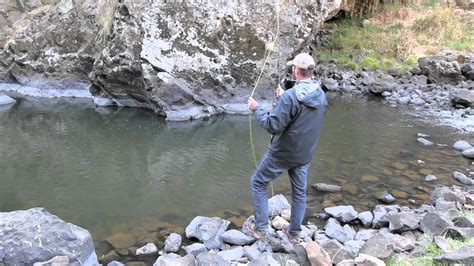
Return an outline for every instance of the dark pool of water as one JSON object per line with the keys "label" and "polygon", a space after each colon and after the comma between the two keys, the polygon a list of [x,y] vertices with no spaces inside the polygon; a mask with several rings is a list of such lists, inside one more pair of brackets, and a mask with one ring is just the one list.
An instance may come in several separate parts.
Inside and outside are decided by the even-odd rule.
{"label": "dark pool of water", "polygon": [[[12,109],[0,111],[0,212],[41,206],[68,221],[88,229],[98,241],[114,233],[135,230],[135,236],[145,231],[136,229],[152,224],[183,227],[196,215],[217,215],[232,219],[237,223],[252,211],[248,179],[254,168],[249,142],[249,125],[247,116],[219,116],[208,120],[179,123],[166,123],[152,112],[140,109],[96,109],[87,101],[21,99]],[[353,204],[360,212],[376,205],[375,195],[386,189],[398,197],[397,203],[407,205],[407,199],[414,199],[421,203],[427,200],[434,183],[425,182],[424,177],[431,172],[439,178],[434,184],[454,184],[451,174],[453,170],[467,171],[471,163],[450,148],[454,141],[469,137],[447,127],[436,126],[408,114],[406,109],[391,108],[374,99],[354,97],[342,98],[338,96],[331,99],[319,147],[310,171],[308,184],[320,182],[342,185],[343,193],[329,194],[318,192],[309,187],[308,215],[322,211],[322,207],[335,204]],[[258,158],[264,152],[270,136],[254,123],[254,136]],[[275,191],[289,196],[290,186],[286,176],[282,176],[275,184]],[[416,142],[418,132],[429,134],[435,145],[426,147]]]}

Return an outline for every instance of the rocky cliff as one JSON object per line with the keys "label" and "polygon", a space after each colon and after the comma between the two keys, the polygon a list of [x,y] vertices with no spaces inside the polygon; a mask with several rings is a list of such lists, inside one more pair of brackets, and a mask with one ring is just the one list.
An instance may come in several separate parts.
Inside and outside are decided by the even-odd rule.
{"label": "rocky cliff", "polygon": [[[276,38],[277,7],[273,1],[178,1],[86,0],[58,0],[14,1],[0,2],[0,25],[3,30],[0,36],[0,83],[16,83],[45,90],[88,90],[95,96],[97,104],[142,107],[149,108],[171,120],[186,120],[223,112],[243,112],[246,108],[244,103],[263,63],[266,54]],[[280,1],[280,37],[270,58],[261,87],[257,92],[260,98],[272,97],[272,88],[276,80],[279,64],[282,71],[287,59],[300,50],[304,49],[322,22],[336,14],[344,3],[340,0],[317,0],[313,1]]]}

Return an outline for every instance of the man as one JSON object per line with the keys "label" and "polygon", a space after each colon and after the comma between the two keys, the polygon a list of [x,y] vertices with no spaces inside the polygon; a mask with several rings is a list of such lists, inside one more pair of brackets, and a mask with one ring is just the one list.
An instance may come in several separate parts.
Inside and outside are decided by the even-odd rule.
{"label": "man", "polygon": [[285,171],[289,174],[292,189],[291,208],[291,222],[289,227],[284,230],[290,240],[298,236],[301,231],[301,224],[305,213],[306,201],[307,173],[314,153],[315,153],[327,105],[326,97],[318,82],[312,79],[315,62],[311,55],[302,52],[286,64],[292,67],[292,73],[297,83],[290,89],[283,91],[279,84],[277,94],[280,98],[271,112],[267,112],[262,109],[257,101],[250,97],[248,101],[248,109],[253,113],[255,118],[261,126],[273,135],[268,149],[251,178],[251,186],[255,216],[255,229],[250,231],[257,240],[265,235],[268,225],[268,184],[275,179]]}

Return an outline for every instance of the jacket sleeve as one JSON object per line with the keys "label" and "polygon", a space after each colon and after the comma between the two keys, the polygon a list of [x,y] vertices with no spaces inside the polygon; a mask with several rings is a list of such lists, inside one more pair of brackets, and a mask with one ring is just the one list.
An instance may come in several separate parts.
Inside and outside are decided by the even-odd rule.
{"label": "jacket sleeve", "polygon": [[292,118],[292,102],[290,96],[286,93],[284,93],[273,110],[271,112],[267,112],[260,107],[258,107],[254,113],[254,115],[259,124],[271,134],[275,135],[280,133],[284,131],[290,122]]}

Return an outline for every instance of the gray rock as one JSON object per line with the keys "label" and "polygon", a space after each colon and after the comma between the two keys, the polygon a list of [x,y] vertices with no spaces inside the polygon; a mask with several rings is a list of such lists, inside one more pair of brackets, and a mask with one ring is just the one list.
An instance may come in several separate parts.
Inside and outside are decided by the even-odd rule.
{"label": "gray rock", "polygon": [[229,221],[221,219],[217,217],[209,218],[210,217],[196,216],[186,228],[186,237],[191,238],[193,237],[198,239],[204,243],[208,249],[217,249],[222,248],[224,244],[220,237],[227,229],[230,223]]}
{"label": "gray rock", "polygon": [[392,232],[397,232],[412,231],[418,229],[419,225],[419,218],[413,213],[402,212],[402,213],[389,214],[388,216],[389,226],[389,230]]}
{"label": "gray rock", "polygon": [[[393,195],[386,191],[384,191],[379,197],[378,199],[383,202],[386,203],[391,203],[395,201],[396,201],[396,199]],[[375,217],[375,212],[374,215]]]}
{"label": "gray rock", "polygon": [[474,63],[465,63],[461,69],[461,73],[469,80],[474,80]]}
{"label": "gray rock", "polygon": [[346,223],[350,222],[358,217],[358,214],[353,207],[354,206],[349,205],[347,206],[339,206],[324,208],[324,211],[340,221]]}
{"label": "gray rock", "polygon": [[404,252],[412,250],[415,248],[415,241],[409,238],[401,236],[397,234],[394,235],[393,244],[393,249],[397,252]]}
{"label": "gray rock", "polygon": [[417,133],[417,137],[426,138],[430,138],[430,135],[422,133]]}
{"label": "gray rock", "polygon": [[69,257],[65,256],[57,256],[45,262],[36,262],[32,265],[35,266],[69,266],[70,264]]}
{"label": "gray rock", "polygon": [[473,90],[461,89],[458,89],[451,91],[450,96],[449,96],[453,104],[457,105],[461,105],[465,107],[474,107],[474,92]]}
{"label": "gray rock", "polygon": [[339,89],[339,85],[337,81],[331,78],[326,78],[322,80],[322,84],[323,88],[325,88],[329,91],[338,91]]}
{"label": "gray rock", "polygon": [[327,223],[325,227],[325,234],[331,238],[335,239],[343,243],[350,240],[353,240],[355,236],[355,231],[348,225],[341,226],[335,219],[331,218],[330,218]]}
{"label": "gray rock", "polygon": [[107,266],[124,266],[126,265],[122,263],[117,261],[112,261],[108,263]]}
{"label": "gray rock", "polygon": [[462,151],[473,148],[472,145],[470,145],[467,141],[461,140],[459,141],[458,141],[453,144],[453,148],[456,150]]}
{"label": "gray rock", "polygon": [[253,238],[252,238],[240,231],[234,229],[227,231],[221,235],[221,239],[226,243],[228,243],[234,245],[240,245],[238,246],[248,245],[253,243],[257,240]]}
{"label": "gray rock", "polygon": [[[136,255],[148,255],[157,253],[158,249],[154,243],[147,243],[146,245],[142,247],[137,249],[136,251]],[[167,251],[168,252],[173,252],[171,251]],[[165,247],[165,252],[166,250],[166,248]],[[179,245],[178,248],[179,250]]]}
{"label": "gray rock", "polygon": [[435,236],[434,239],[435,244],[444,252],[442,253],[449,253],[453,251],[453,249],[447,241],[446,239],[445,239],[441,236]]}
{"label": "gray rock", "polygon": [[402,105],[406,105],[410,102],[411,98],[410,96],[406,96],[398,98],[398,104]]}
{"label": "gray rock", "polygon": [[470,159],[474,159],[474,148],[472,148],[470,149],[464,150],[462,154],[465,157]]}
{"label": "gray rock", "polygon": [[12,98],[6,95],[2,94],[0,94],[0,106],[3,105],[8,105],[16,103],[16,102],[17,101]]}
{"label": "gray rock", "polygon": [[419,214],[427,212],[431,212],[435,211],[435,208],[433,206],[424,204],[419,207],[415,209],[414,208],[415,213],[419,213]]}
{"label": "gray rock", "polygon": [[360,253],[366,254],[383,260],[388,258],[392,255],[393,251],[393,243],[386,238],[383,234],[377,233],[364,244],[360,251]]}
{"label": "gray rock", "polygon": [[340,186],[328,184],[322,183],[318,183],[312,186],[318,191],[329,192],[338,192],[342,190],[342,188]]}
{"label": "gray rock", "polygon": [[346,241],[344,244],[345,249],[352,253],[354,255],[358,254],[360,250],[365,243],[365,241],[359,240],[348,240],[350,241]]}
{"label": "gray rock", "polygon": [[[464,174],[458,171],[454,171],[453,174],[454,179],[459,182],[466,185],[474,185],[474,179],[468,177]],[[465,150],[468,151],[470,150]],[[473,150],[474,152],[474,149]]]}
{"label": "gray rock", "polygon": [[67,256],[71,264],[79,263],[90,265],[98,263],[92,239],[90,233],[86,230],[73,224],[67,223],[56,216],[51,214],[45,208],[31,208],[33,209],[8,212],[0,212],[0,225],[1,245],[4,251],[3,262],[8,265],[27,264],[32,264],[39,261],[46,261],[58,255]]}
{"label": "gray rock", "polygon": [[244,251],[243,247],[239,246],[236,247],[218,252],[218,255],[222,257],[225,261],[229,262],[233,262],[237,261],[244,256]]}
{"label": "gray rock", "polygon": [[248,258],[251,261],[258,260],[262,253],[260,251],[256,246],[252,245],[253,246],[245,246],[243,247],[244,251],[244,256]]}
{"label": "gray rock", "polygon": [[369,255],[365,254],[359,254],[357,258],[354,259],[354,263],[355,265],[368,266],[385,266],[385,263],[381,260]]}
{"label": "gray rock", "polygon": [[332,260],[332,264],[336,264],[344,260],[351,259],[355,258],[354,257],[350,252],[346,250],[344,246],[342,244],[335,240],[331,240],[331,241],[326,242],[320,246],[327,252],[327,253]]}
{"label": "gray rock", "polygon": [[281,231],[277,231],[277,235],[280,240],[280,243],[279,243],[283,249],[284,249],[286,253],[293,253],[295,252],[294,245],[288,238],[286,234]]}
{"label": "gray rock", "polygon": [[192,266],[196,265],[195,262],[195,258],[193,255],[189,254],[183,257],[180,256],[174,253],[169,253],[159,257],[158,258],[153,265],[154,266]]}
{"label": "gray rock", "polygon": [[358,214],[358,218],[362,223],[365,226],[370,226],[373,220],[373,215],[370,211],[366,211]]}
{"label": "gray rock", "polygon": [[196,258],[196,265],[201,266],[207,265],[218,266],[228,266],[232,265],[230,263],[225,261],[222,257],[213,252],[207,252],[199,254]]}
{"label": "gray rock", "polygon": [[474,228],[474,220],[468,217],[457,217],[452,220],[455,226],[457,227],[470,228]]}
{"label": "gray rock", "polygon": [[425,181],[431,182],[432,181],[437,180],[437,177],[434,175],[428,175],[425,177]]}
{"label": "gray rock", "polygon": [[195,257],[200,254],[208,251],[208,250],[205,245],[206,244],[199,243],[195,243],[184,247],[186,254],[191,254],[195,256]]}
{"label": "gray rock", "polygon": [[444,199],[439,198],[438,200],[437,198],[435,205],[435,209],[439,212],[443,214],[447,214],[450,213],[454,215],[456,215],[458,212],[458,206],[457,202],[449,201],[449,202],[444,200]]}
{"label": "gray rock", "polygon": [[[179,249],[181,245],[182,239],[181,235],[174,233],[173,233],[169,235],[165,241],[165,245],[164,250],[169,253],[172,252],[177,252]],[[138,253],[138,250],[137,251]]]}
{"label": "gray rock", "polygon": [[453,223],[445,218],[436,213],[432,212],[426,214],[423,218],[420,223],[420,229],[425,233],[430,233],[434,235],[441,235],[448,227],[453,226]]}
{"label": "gray rock", "polygon": [[409,103],[416,106],[420,106],[425,104],[426,103],[423,99],[419,98],[412,98]]}
{"label": "gray rock", "polygon": [[378,207],[376,207],[373,212],[373,217],[374,215],[373,222],[374,227],[379,228],[384,227],[389,225],[388,218],[388,213],[385,209]]}
{"label": "gray rock", "polygon": [[360,240],[365,241],[373,237],[378,231],[374,229],[360,229],[357,233],[355,237],[355,240]]}
{"label": "gray rock", "polygon": [[305,244],[303,244],[299,243],[294,246],[294,248],[299,265],[304,266],[311,266],[311,264],[308,258],[308,255],[305,248]]}
{"label": "gray rock", "polygon": [[277,230],[282,230],[284,227],[289,225],[289,222],[284,219],[280,216],[276,216],[272,219],[271,223],[272,227]]}
{"label": "gray rock", "polygon": [[417,138],[417,141],[426,146],[433,145],[433,142],[430,141],[426,139],[422,138]]}
{"label": "gray rock", "polygon": [[281,264],[273,257],[272,253],[264,252],[266,253],[261,254],[261,255],[258,260],[254,261],[253,261],[247,266],[259,266],[261,265],[276,266]]}
{"label": "gray rock", "polygon": [[326,242],[331,240],[322,230],[318,230],[314,235],[314,240],[320,245],[321,245]]}
{"label": "gray rock", "polygon": [[470,265],[474,263],[474,246],[464,246],[458,250],[450,253],[439,256],[435,258],[435,261],[442,264],[455,264]]}
{"label": "gray rock", "polygon": [[429,80],[434,83],[448,83],[457,84],[461,79],[461,69],[458,62],[450,58],[443,56],[430,56],[428,57],[423,57],[418,60],[420,69],[422,74],[428,76]]}
{"label": "gray rock", "polygon": [[388,69],[387,70],[387,74],[396,77],[394,76],[399,76],[401,73],[401,68],[397,67],[392,67]]}
{"label": "gray rock", "polygon": [[291,206],[288,201],[282,194],[278,194],[269,199],[268,202],[269,214],[270,216],[281,215],[282,211],[285,210],[291,209]]}

